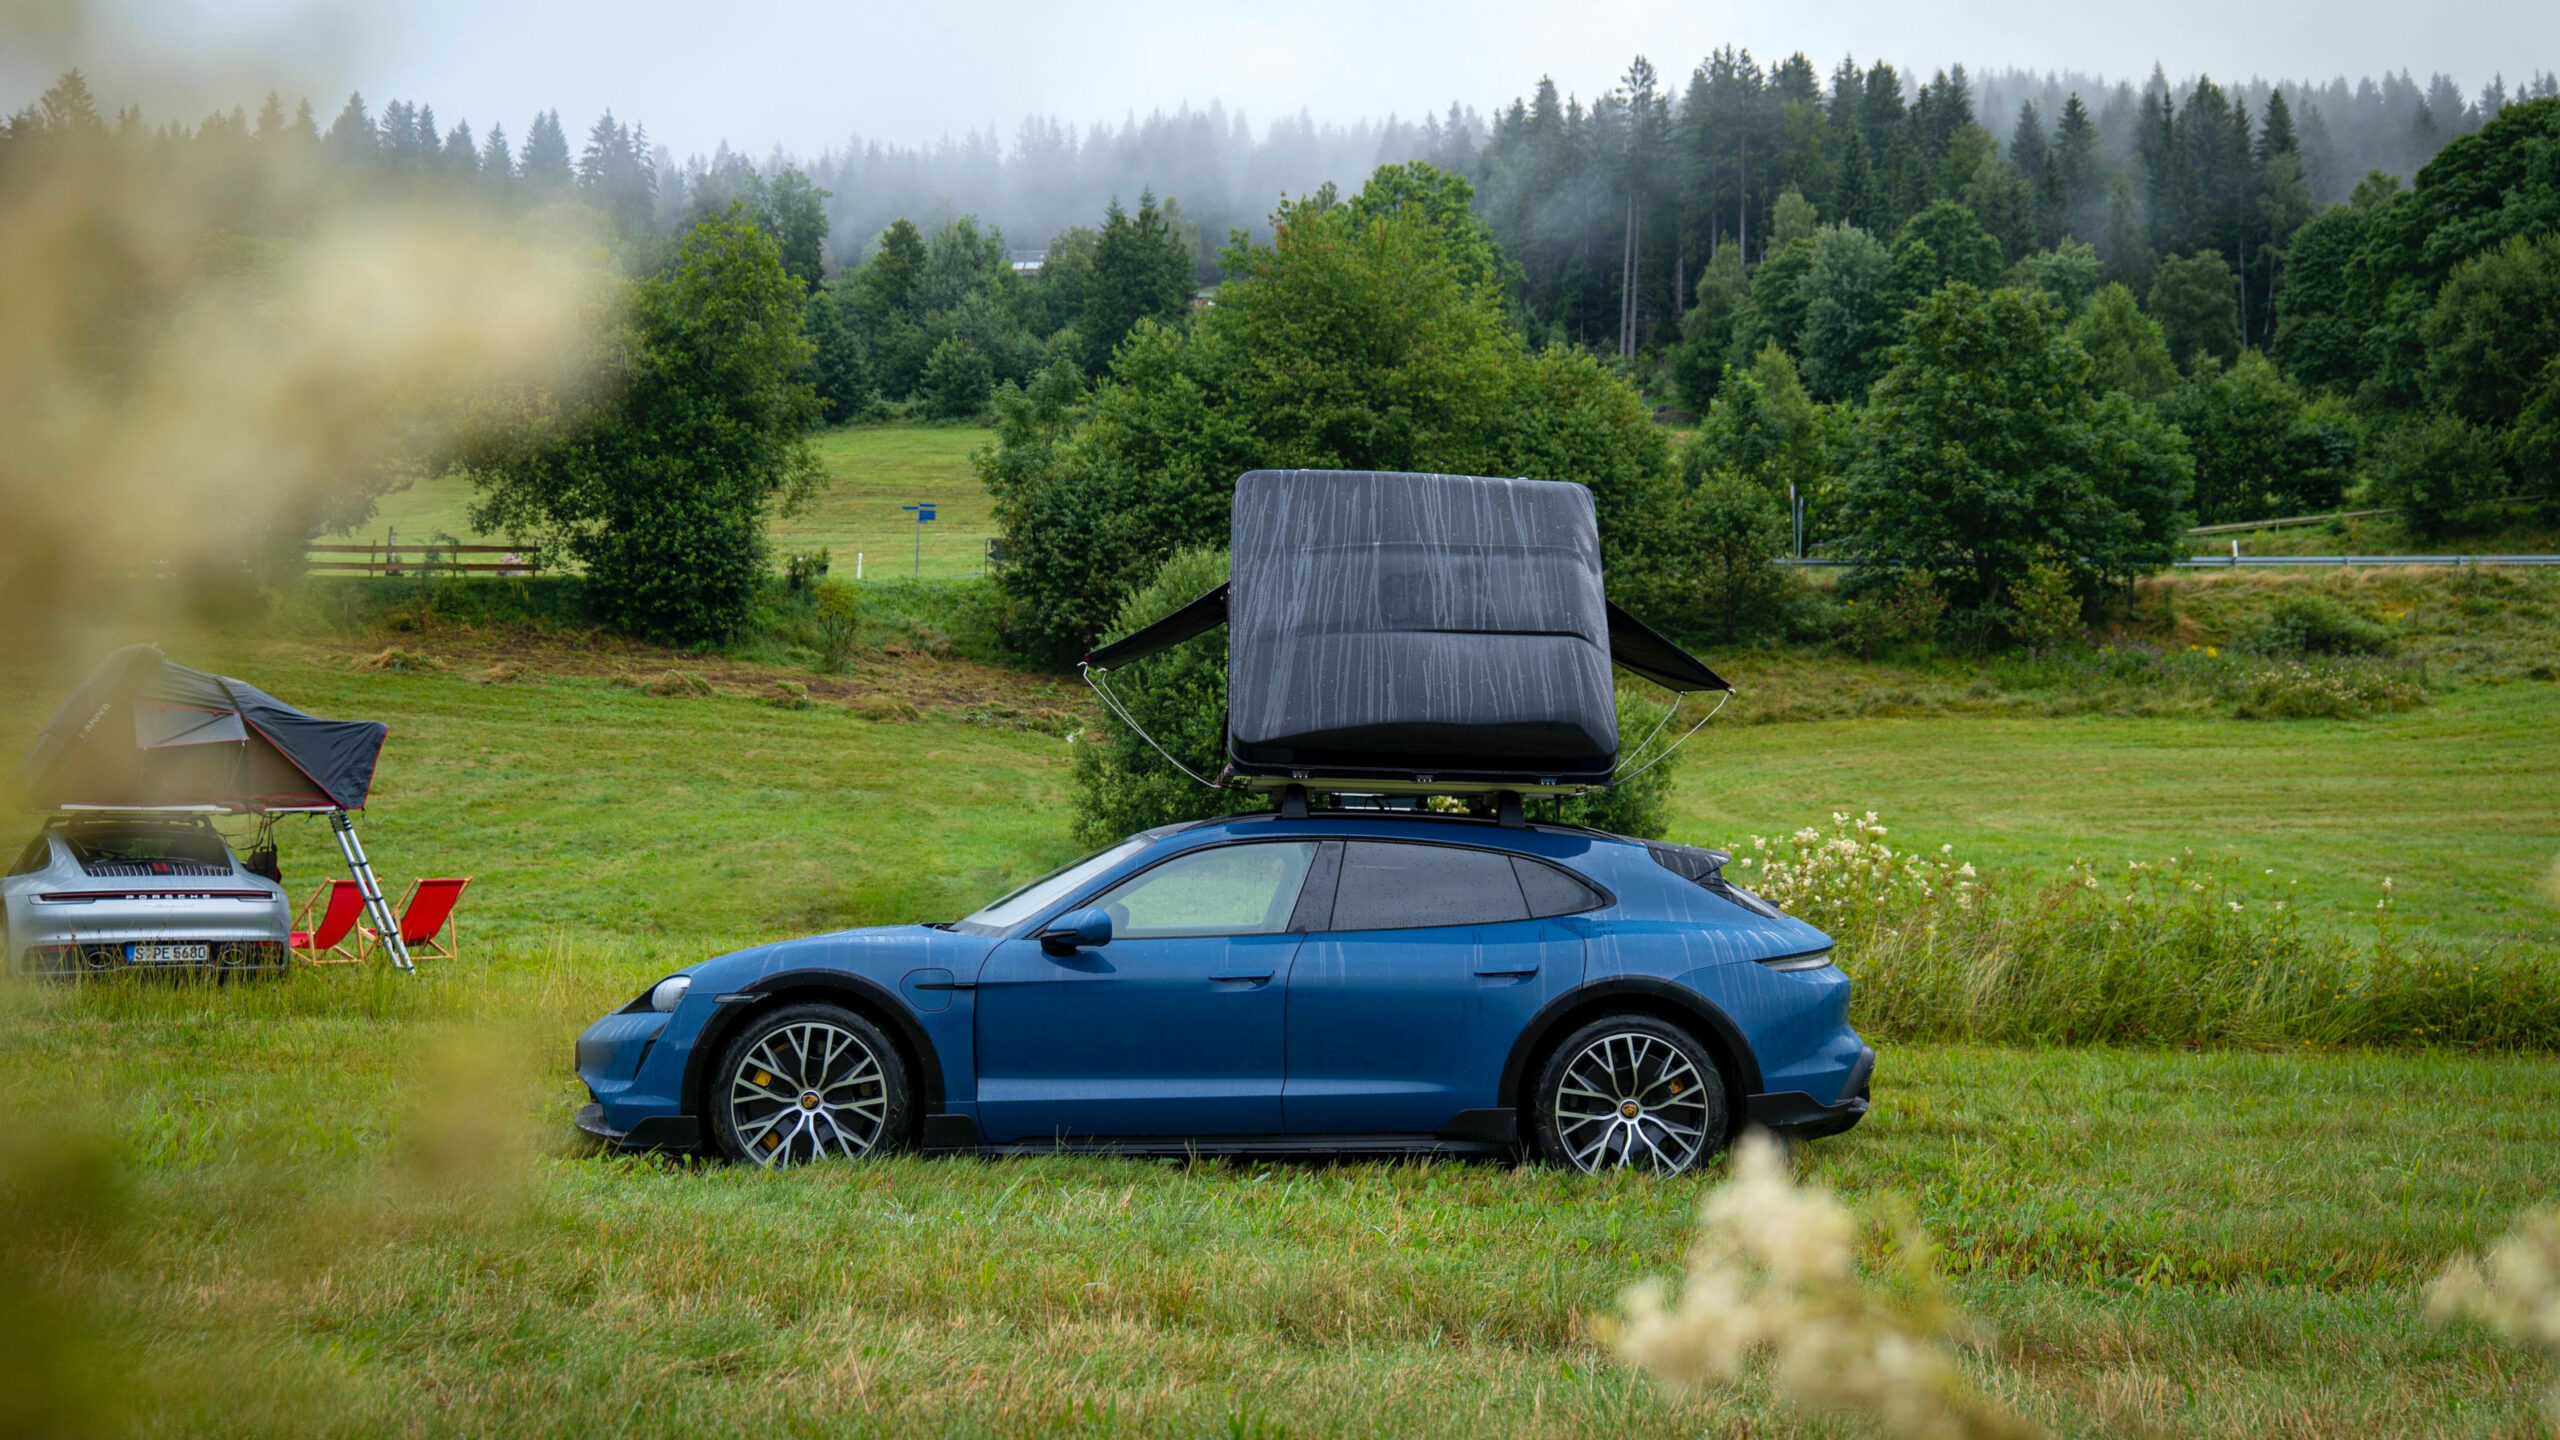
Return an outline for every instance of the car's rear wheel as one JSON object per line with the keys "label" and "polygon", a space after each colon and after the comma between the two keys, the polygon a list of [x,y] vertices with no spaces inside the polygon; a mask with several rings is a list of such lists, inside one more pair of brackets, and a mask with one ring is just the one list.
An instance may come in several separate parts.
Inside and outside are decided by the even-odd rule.
{"label": "car's rear wheel", "polygon": [[871,1020],[834,1005],[806,1003],[786,1006],[753,1019],[724,1049],[707,1097],[718,1145],[730,1158],[775,1168],[826,1159],[857,1158],[898,1145],[908,1133],[912,1112],[906,1067],[897,1049]]}
{"label": "car's rear wheel", "polygon": [[1712,1061],[1696,1040],[1678,1027],[1646,1014],[1609,1016],[1575,1030],[1549,1056],[1535,1081],[1533,1129],[1540,1153],[1551,1162],[1588,1172],[1635,1167],[1666,1175],[1683,1174],[1713,1157],[1724,1145],[1728,1113],[1723,1083]]}

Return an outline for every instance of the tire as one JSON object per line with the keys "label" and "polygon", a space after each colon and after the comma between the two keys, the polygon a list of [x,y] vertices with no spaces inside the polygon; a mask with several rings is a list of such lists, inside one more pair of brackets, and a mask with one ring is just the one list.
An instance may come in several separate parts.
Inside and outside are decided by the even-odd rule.
{"label": "tire", "polygon": [[755,1017],[724,1046],[704,1097],[718,1149],[731,1160],[775,1169],[827,1159],[855,1159],[903,1145],[912,1130],[913,1107],[906,1066],[900,1052],[876,1024],[855,1012],[830,1004],[800,1002]]}
{"label": "tire", "polygon": [[1722,1078],[1705,1049],[1688,1032],[1648,1014],[1607,1016],[1578,1028],[1550,1053],[1538,1071],[1532,1093],[1532,1131],[1539,1154],[1550,1163],[1588,1172],[1638,1167],[1663,1175],[1685,1174],[1713,1158],[1725,1145],[1729,1112]]}

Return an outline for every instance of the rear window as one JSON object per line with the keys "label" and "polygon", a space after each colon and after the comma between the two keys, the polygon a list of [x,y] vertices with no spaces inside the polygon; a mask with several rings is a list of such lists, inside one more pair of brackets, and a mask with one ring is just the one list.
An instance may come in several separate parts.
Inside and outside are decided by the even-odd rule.
{"label": "rear window", "polygon": [[135,866],[178,865],[213,868],[228,873],[232,861],[221,837],[208,830],[191,827],[138,824],[75,825],[60,832],[66,845],[84,869],[106,866]]}

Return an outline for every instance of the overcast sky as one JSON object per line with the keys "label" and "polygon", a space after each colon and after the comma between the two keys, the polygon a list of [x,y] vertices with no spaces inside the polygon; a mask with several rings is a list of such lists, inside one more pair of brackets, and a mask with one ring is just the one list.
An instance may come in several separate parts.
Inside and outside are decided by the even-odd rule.
{"label": "overcast sky", "polygon": [[1801,48],[1825,71],[1845,52],[1926,71],[1947,63],[2075,69],[2141,77],[2156,59],[2173,75],[2353,77],[2389,70],[2447,71],[2474,94],[2492,75],[2560,68],[2560,4],[2550,0],[2274,0],[2146,0],[2107,8],[2042,0],[1828,0],[1818,5],[1738,5],[1719,0],[1475,0],[1468,4],[1306,0],[1280,7],[933,0],[786,0],[739,6],[646,0],[440,0],[428,6],[362,6],[319,0],[0,0],[0,100],[16,109],[64,64],[81,64],[110,104],[140,97],[156,119],[256,97],[271,84],[310,96],[324,123],[348,91],[432,102],[441,123],[501,121],[517,137],[536,108],[559,107],[574,136],[603,108],[642,122],[680,155],[726,142],[760,156],[776,145],[809,154],[854,134],[907,144],[992,126],[1008,136],[1025,113],[1084,123],[1217,100],[1262,123],[1303,109],[1324,122],[1444,108],[1453,99],[1489,110],[1548,75],[1586,97],[1609,87],[1633,54],[1646,54],[1674,87],[1712,47],[1735,43],[1767,61]]}

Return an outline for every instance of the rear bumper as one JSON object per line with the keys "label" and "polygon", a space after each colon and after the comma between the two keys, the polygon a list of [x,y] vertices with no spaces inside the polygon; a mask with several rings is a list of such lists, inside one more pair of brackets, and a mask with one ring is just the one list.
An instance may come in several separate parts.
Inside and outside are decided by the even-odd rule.
{"label": "rear bumper", "polygon": [[1845,1132],[1858,1124],[1870,1109],[1872,1078],[1877,1054],[1872,1046],[1865,1046],[1843,1085],[1838,1100],[1827,1105],[1800,1091],[1762,1093],[1748,1097],[1745,1114],[1748,1123],[1794,1139],[1816,1139]]}
{"label": "rear bumper", "polygon": [[[48,979],[72,979],[120,974],[245,975],[288,973],[290,951],[281,937],[183,936],[173,940],[162,934],[128,939],[84,939],[75,943],[34,943],[16,950],[16,969],[25,976]],[[133,944],[204,944],[206,957],[202,960],[137,962],[131,959]]]}

